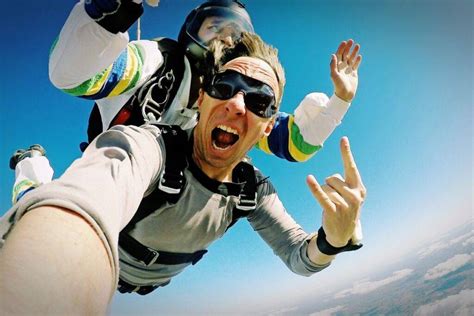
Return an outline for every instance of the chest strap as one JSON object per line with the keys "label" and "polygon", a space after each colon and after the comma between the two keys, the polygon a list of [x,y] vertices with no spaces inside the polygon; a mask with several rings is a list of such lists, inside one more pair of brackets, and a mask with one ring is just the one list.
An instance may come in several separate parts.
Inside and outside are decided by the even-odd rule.
{"label": "chest strap", "polygon": [[128,234],[120,234],[120,238],[119,245],[137,260],[141,262],[146,266],[149,266],[156,263],[158,264],[173,265],[189,263],[196,264],[207,252],[207,250],[200,250],[193,253],[183,253],[160,251],[147,247],[136,240]]}

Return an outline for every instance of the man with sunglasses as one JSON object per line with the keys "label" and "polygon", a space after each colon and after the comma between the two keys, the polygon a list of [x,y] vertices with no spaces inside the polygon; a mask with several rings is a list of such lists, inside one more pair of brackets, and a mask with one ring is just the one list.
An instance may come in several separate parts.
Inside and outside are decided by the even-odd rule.
{"label": "man with sunglasses", "polygon": [[[216,39],[229,46],[243,31],[254,32],[252,22],[243,4],[234,0],[208,0],[189,13],[179,33],[178,42],[170,45],[171,40],[161,41],[140,40],[129,42],[127,30],[143,12],[141,0],[91,0],[79,3],[75,6],[52,49],[50,60],[50,78],[54,85],[71,95],[96,101],[89,120],[88,141],[92,141],[99,133],[116,124],[135,125],[139,126],[146,121],[159,121],[165,124],[179,125],[185,129],[196,125],[197,107],[196,100],[200,86],[200,76],[207,71],[205,56],[209,49],[209,43]],[[312,93],[306,96],[292,115],[279,112],[271,133],[260,140],[255,146],[265,152],[290,161],[306,161],[316,153],[340,122],[348,109],[357,89],[357,64],[348,71],[330,72],[336,92],[330,99],[324,93]],[[29,150],[19,150],[11,157],[10,168],[15,170],[17,176],[12,193],[13,204],[27,191],[51,180],[53,172],[48,163],[44,164],[45,157],[31,159]],[[339,64],[343,55],[356,55],[360,64],[359,46],[350,40],[342,42],[337,51]]]}
{"label": "man with sunglasses", "polygon": [[[166,284],[186,267],[197,262],[211,243],[221,237],[228,229],[247,183],[240,183],[235,176],[241,166],[252,166],[244,161],[247,153],[261,137],[270,133],[282,96],[285,78],[275,50],[261,41],[258,36],[245,33],[234,48],[225,50],[222,58],[216,64],[216,71],[205,78],[204,89],[200,90],[198,102],[200,116],[196,127],[185,132],[179,129],[149,125],[141,127],[118,125],[98,136],[85,151],[58,180],[42,186],[28,194],[14,207],[16,224],[0,254],[0,296],[5,302],[0,308],[2,313],[104,314],[118,283],[121,291],[143,294]],[[256,183],[255,206],[246,216],[250,224],[288,267],[295,273],[307,276],[326,268],[337,253],[359,248],[351,238],[365,197],[365,189],[351,153],[347,138],[343,138],[340,143],[346,177],[330,176],[321,187],[311,175],[306,182],[323,208],[323,225],[318,232],[307,234],[287,213],[271,184],[258,170],[254,170]],[[131,229],[126,229],[138,213],[137,209],[161,186],[163,177],[169,172],[168,161],[173,154],[167,140],[182,135],[186,141],[185,146],[172,149],[181,151],[186,160],[184,172],[179,172],[181,187],[177,192],[167,191],[178,196],[173,203],[165,203],[140,218]],[[123,239],[145,249],[151,256],[140,258],[122,246]]]}

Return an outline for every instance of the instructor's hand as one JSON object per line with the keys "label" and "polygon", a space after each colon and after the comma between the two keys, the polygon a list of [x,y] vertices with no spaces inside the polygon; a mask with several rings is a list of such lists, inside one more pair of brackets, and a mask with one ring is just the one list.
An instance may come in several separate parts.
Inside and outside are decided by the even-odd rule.
{"label": "instructor's hand", "polygon": [[363,183],[350,149],[349,141],[347,137],[343,137],[340,142],[340,146],[344,169],[344,179],[338,174],[326,178],[326,184],[321,187],[313,175],[307,176],[307,183],[311,191],[323,209],[323,228],[326,234],[327,241],[334,247],[342,247],[346,245],[351,238],[353,234],[360,217],[360,212],[361,206],[366,196],[366,189]]}
{"label": "instructor's hand", "polygon": [[157,7],[159,5],[159,1],[161,0],[145,0],[148,5],[153,7]]}
{"label": "instructor's hand", "polygon": [[350,40],[341,42],[335,54],[332,54],[330,66],[331,76],[334,86],[335,93],[338,97],[347,102],[351,102],[356,93],[358,85],[358,69],[363,57],[359,53],[360,47],[359,43],[354,45],[354,42],[351,38]]}

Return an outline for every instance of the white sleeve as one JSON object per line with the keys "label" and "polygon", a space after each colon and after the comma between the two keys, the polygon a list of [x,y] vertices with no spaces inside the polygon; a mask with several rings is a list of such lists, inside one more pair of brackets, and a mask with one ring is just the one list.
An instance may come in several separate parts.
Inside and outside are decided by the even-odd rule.
{"label": "white sleeve", "polygon": [[59,88],[69,88],[85,81],[93,76],[113,63],[126,46],[129,40],[128,33],[120,33],[114,34],[103,28],[88,16],[84,8],[83,0],[75,5],[63,27],[57,40],[52,50],[49,60],[49,76],[52,83]]}
{"label": "white sleeve", "polygon": [[[75,5],[63,27],[57,40],[53,46],[49,60],[49,75],[51,82],[59,89],[71,89],[99,74],[115,62],[122,52],[126,49],[129,42],[128,32],[113,34],[98,24],[85,12],[83,0]],[[133,72],[139,71],[140,76],[135,84],[137,88],[152,76],[151,75],[163,64],[163,57],[157,46],[157,41],[141,40],[130,43],[139,51],[140,62],[133,64],[126,63],[126,71]],[[120,70],[111,70],[121,76]]]}
{"label": "white sleeve", "polygon": [[351,104],[334,95],[330,99],[323,93],[310,93],[303,99],[295,111],[294,122],[299,128],[301,134],[306,142],[314,146],[323,145],[324,141],[331,135],[334,130],[341,122],[350,105]]}

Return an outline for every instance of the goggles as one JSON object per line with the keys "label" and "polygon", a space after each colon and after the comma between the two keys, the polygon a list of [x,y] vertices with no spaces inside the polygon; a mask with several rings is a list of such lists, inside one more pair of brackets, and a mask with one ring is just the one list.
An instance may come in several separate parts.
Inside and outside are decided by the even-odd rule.
{"label": "goggles", "polygon": [[[203,27],[203,22],[214,34],[213,39],[221,34],[231,36],[234,40],[238,39],[243,31],[254,33],[253,27],[248,17],[239,12],[229,8],[212,6],[201,9],[187,25],[186,31],[192,40],[206,48],[210,39],[200,39],[199,32],[200,28]],[[208,24],[206,18],[210,20]]]}
{"label": "goggles", "polygon": [[244,75],[237,72],[228,70],[228,71],[215,74],[210,83],[206,85],[205,90],[210,97],[222,100],[227,100],[232,98],[239,92],[243,92],[245,105],[247,109],[256,115],[262,118],[270,118],[277,112],[276,101],[274,92],[270,86],[262,82]]}

